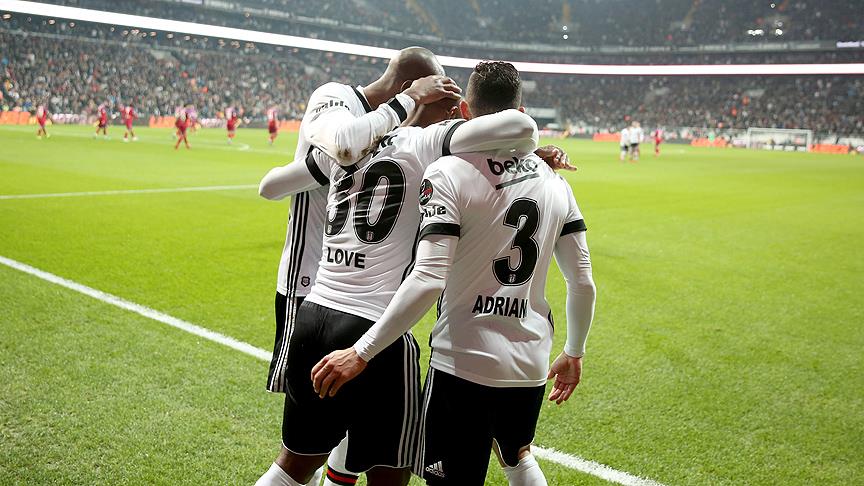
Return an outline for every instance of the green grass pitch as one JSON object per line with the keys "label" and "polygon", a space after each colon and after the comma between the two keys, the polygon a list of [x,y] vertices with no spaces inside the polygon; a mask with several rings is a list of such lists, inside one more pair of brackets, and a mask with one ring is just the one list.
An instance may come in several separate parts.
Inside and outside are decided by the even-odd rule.
{"label": "green grass pitch", "polygon": [[[598,291],[597,315],[588,344],[583,383],[568,404],[543,406],[536,443],[667,484],[854,484],[864,479],[864,297],[864,161],[859,157],[664,146],[659,160],[646,153],[639,164],[619,164],[616,144],[560,141],[580,171],[566,174],[586,217]],[[264,392],[267,363],[0,265],[0,484],[251,484],[268,467],[278,449],[282,397]],[[0,254],[264,348],[272,347],[275,279],[289,204],[265,201],[248,189],[234,190],[0,200]],[[271,149],[263,130],[241,129],[234,147],[226,145],[223,130],[206,130],[191,136],[192,151],[174,150],[171,131],[141,129],[139,143],[121,144],[119,127],[111,127],[112,140],[92,140],[90,127],[53,127],[51,139],[37,140],[32,127],[1,127],[0,132],[0,195],[253,184],[271,167],[290,161],[296,135],[283,133]],[[542,460],[550,484],[602,484],[600,479]],[[562,279],[553,268],[547,293],[559,323],[564,321]],[[416,329],[418,341],[425,344],[432,322],[429,316]],[[488,483],[501,485],[505,481],[493,460]],[[564,345],[560,331],[554,352]]]}

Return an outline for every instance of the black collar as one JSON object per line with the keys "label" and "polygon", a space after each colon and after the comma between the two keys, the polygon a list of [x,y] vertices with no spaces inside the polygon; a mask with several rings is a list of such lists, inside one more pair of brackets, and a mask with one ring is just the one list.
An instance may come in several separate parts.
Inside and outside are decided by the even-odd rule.
{"label": "black collar", "polygon": [[352,86],[352,89],[361,102],[367,114],[368,113],[373,111],[373,109],[372,108],[365,97],[356,87]]}

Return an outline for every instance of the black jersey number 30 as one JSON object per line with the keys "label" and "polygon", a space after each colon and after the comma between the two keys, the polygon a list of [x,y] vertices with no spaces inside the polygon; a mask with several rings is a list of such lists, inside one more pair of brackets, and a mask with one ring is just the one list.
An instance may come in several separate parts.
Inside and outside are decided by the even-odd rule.
{"label": "black jersey number 30", "polygon": [[[401,168],[395,161],[383,159],[374,163],[366,169],[358,195],[353,220],[354,231],[359,240],[365,243],[374,244],[384,241],[389,235],[394,227],[404,201],[405,185],[405,177]],[[351,207],[351,189],[354,184],[354,174],[344,176],[337,184],[335,197],[338,202],[335,213],[332,218],[328,218],[325,232],[326,236],[333,236],[341,232],[345,227]],[[386,181],[386,191],[381,211],[376,221],[372,222],[369,216],[373,196],[382,179]]]}
{"label": "black jersey number 30", "polygon": [[[503,220],[503,225],[517,229],[510,249],[520,249],[520,263],[515,269],[511,265],[511,257],[498,258],[493,261],[493,271],[497,279],[501,284],[509,286],[517,286],[526,283],[531,277],[536,266],[539,253],[539,247],[533,237],[538,227],[540,215],[538,206],[536,201],[529,199],[521,198],[515,200],[508,209]],[[524,218],[524,222],[520,229],[520,223]]]}

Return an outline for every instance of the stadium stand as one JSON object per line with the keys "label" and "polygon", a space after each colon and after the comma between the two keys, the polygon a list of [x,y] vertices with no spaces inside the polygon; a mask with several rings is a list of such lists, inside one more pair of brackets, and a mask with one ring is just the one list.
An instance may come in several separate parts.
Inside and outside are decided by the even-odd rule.
{"label": "stadium stand", "polygon": [[[268,106],[280,106],[283,117],[299,117],[309,91],[327,81],[366,83],[381,69],[378,59],[187,36],[39,17],[14,15],[0,23],[2,78],[0,107],[4,110],[29,110],[46,101],[53,113],[92,113],[100,103],[133,103],[144,117],[170,115],[182,104],[194,103],[202,117],[216,117],[227,106],[241,106],[248,118],[262,119]],[[569,127],[579,133],[614,132],[633,118],[648,126],[689,127],[684,133],[739,130],[752,126],[813,129],[823,137],[864,134],[864,82],[860,77],[828,76],[792,77],[600,77],[526,74],[525,105],[554,115],[542,117],[548,126]],[[527,42],[542,41],[544,33],[560,34],[559,15],[572,22],[569,30],[574,36],[607,33],[602,42],[624,44],[621,39],[688,43],[679,32],[695,32],[707,21],[704,13],[710,8],[729,9],[719,2],[680,0],[663,2],[663,12],[652,12],[650,23],[636,25],[640,16],[617,10],[621,2],[571,1],[541,1],[528,12],[505,0],[374,2],[344,0],[314,3],[286,0],[260,0],[244,3],[246,9],[255,8],[285,11],[285,18],[226,11],[209,2],[199,7],[170,1],[150,2],[91,0],[64,0],[55,3],[283,33],[384,46],[405,46],[388,36],[323,27],[308,19],[375,24],[384,29],[403,29],[450,38],[481,30],[491,36]],[[660,52],[647,54],[628,52],[549,53],[539,54],[505,50],[501,57],[606,64],[684,64],[862,62],[861,50],[780,51],[765,52]],[[810,14],[826,20],[811,23],[799,34],[787,23],[788,35],[804,39],[836,38],[858,29],[857,19],[843,20],[847,4],[831,1],[815,3],[778,2],[784,23]],[[770,22],[762,7],[734,3],[740,8],[704,38],[734,40],[733,31]],[[499,52],[476,46],[457,49],[459,54],[480,57],[498,57]],[[585,27],[577,25],[584,11],[602,20]],[[468,71],[453,68],[450,73],[463,86]],[[430,45],[437,52],[447,53],[457,47]],[[521,20],[537,29],[517,28]],[[457,16],[466,7],[476,14]]]}

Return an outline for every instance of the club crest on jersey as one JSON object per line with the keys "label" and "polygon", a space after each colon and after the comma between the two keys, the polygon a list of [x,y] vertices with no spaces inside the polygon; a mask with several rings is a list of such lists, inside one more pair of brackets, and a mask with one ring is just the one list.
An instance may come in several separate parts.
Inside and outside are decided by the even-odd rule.
{"label": "club crest on jersey", "polygon": [[419,197],[419,201],[421,205],[425,205],[431,200],[433,193],[433,187],[432,183],[428,179],[424,179],[421,184],[420,189]]}
{"label": "club crest on jersey", "polygon": [[310,284],[310,278],[307,276],[303,276],[301,279],[301,285],[304,287],[308,287]]}

